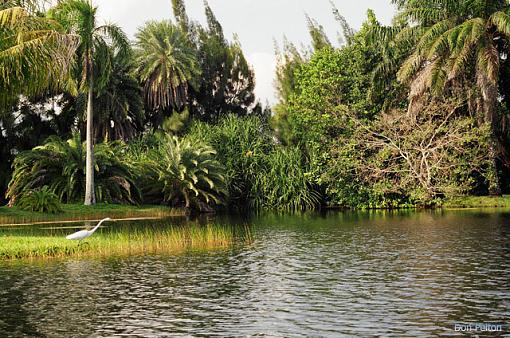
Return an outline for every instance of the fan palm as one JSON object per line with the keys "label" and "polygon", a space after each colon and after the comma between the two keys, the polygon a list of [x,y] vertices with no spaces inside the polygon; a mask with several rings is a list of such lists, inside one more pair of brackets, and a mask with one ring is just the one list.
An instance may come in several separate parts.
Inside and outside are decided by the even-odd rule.
{"label": "fan palm", "polygon": [[73,55],[77,47],[79,36],[63,33],[62,27],[56,22],[43,17],[37,16],[29,10],[21,7],[14,7],[11,2],[7,2],[0,6],[0,65],[0,86],[2,90],[0,94],[0,104],[4,106],[11,104],[14,99],[21,94],[28,96],[37,95],[50,90],[64,89],[72,90],[70,79],[70,70],[73,63]]}
{"label": "fan palm", "polygon": [[174,25],[169,21],[156,22],[152,21],[143,26],[136,35],[136,52],[137,70],[144,87],[145,96],[148,107],[154,110],[164,111],[181,110],[186,103],[188,95],[188,86],[200,73],[195,53],[186,35],[179,27]]}
{"label": "fan palm", "polygon": [[62,0],[50,12],[50,16],[59,21],[68,31],[79,35],[80,41],[78,50],[79,70],[82,90],[88,94],[87,105],[87,117],[86,140],[87,147],[86,174],[86,182],[85,205],[95,204],[96,200],[94,184],[93,131],[93,118],[94,96],[95,90],[100,91],[106,84],[111,72],[111,50],[110,45],[121,51],[129,51],[129,43],[125,33],[117,26],[112,24],[97,26],[97,7],[94,7],[91,0]]}
{"label": "fan palm", "polygon": [[418,111],[426,94],[441,95],[447,90],[470,83],[476,83],[476,88],[469,93],[470,102],[482,120],[490,126],[492,139],[489,149],[489,155],[493,159],[492,178],[489,189],[492,194],[501,194],[497,178],[495,162],[496,156],[496,141],[498,86],[501,59],[507,52],[507,42],[510,37],[510,4],[504,0],[483,1],[471,0],[393,0],[400,10],[399,20],[414,23],[398,31],[392,40],[406,46],[414,45],[409,55],[398,71],[398,79],[402,82],[410,85],[409,104],[410,112]]}

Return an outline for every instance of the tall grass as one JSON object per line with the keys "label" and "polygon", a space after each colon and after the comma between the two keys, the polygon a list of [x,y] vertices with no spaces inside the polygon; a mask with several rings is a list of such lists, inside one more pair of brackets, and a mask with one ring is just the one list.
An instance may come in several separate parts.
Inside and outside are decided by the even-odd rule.
{"label": "tall grass", "polygon": [[276,147],[271,153],[266,156],[265,166],[263,171],[256,175],[253,184],[253,194],[251,201],[255,209],[266,209],[291,211],[312,210],[318,207],[321,201],[321,196],[314,188],[310,180],[307,170],[307,164],[303,161],[301,152],[298,148],[292,147]]}
{"label": "tall grass", "polygon": [[285,147],[279,144],[273,139],[268,125],[256,117],[241,118],[233,116],[227,116],[216,125],[212,126],[202,123],[195,123],[191,127],[188,137],[199,139],[213,146],[217,152],[219,161],[224,164],[227,170],[229,197],[228,205],[240,208],[248,206],[256,210],[283,210],[290,211],[316,209],[321,205],[321,196],[312,182],[308,162],[298,147]]}
{"label": "tall grass", "polygon": [[151,229],[141,230],[135,230],[128,232],[115,232],[104,234],[97,234],[83,242],[70,241],[63,237],[47,236],[37,236],[5,235],[0,237],[0,259],[7,260],[30,258],[45,258],[74,256],[78,257],[89,256],[97,256],[101,257],[108,256],[136,255],[162,253],[176,253],[191,250],[208,250],[229,247],[233,242],[233,231],[230,227],[213,225],[204,226],[192,225],[184,227],[171,227],[167,229],[155,231]]}

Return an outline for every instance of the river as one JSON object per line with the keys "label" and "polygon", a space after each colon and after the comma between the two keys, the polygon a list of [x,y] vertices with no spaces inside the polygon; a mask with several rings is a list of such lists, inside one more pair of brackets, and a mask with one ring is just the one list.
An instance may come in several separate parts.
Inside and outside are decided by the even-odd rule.
{"label": "river", "polygon": [[[502,210],[466,210],[459,211],[359,212],[331,212],[320,214],[264,214],[247,217],[219,216],[202,222],[214,222],[235,227],[249,226],[252,239],[241,238],[230,247],[217,250],[185,252],[181,254],[100,258],[28,260],[0,263],[0,337],[97,337],[121,335],[146,337],[175,335],[202,336],[363,336],[386,335],[394,336],[453,335],[456,323],[500,323],[504,330],[497,334],[510,336],[510,212]],[[167,219],[160,221],[137,221],[136,226],[142,227],[155,222],[162,226],[177,220]],[[49,231],[46,225],[37,227],[38,231]]]}

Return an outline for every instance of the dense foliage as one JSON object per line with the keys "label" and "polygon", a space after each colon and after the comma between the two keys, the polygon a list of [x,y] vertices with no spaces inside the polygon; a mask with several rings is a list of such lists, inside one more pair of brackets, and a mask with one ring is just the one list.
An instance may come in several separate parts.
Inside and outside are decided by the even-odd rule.
{"label": "dense foliage", "polygon": [[23,210],[40,212],[49,213],[57,213],[62,211],[62,207],[59,199],[57,195],[51,191],[49,189],[46,185],[43,188],[29,191],[23,194],[16,203],[16,206]]}
{"label": "dense foliage", "polygon": [[[19,154],[14,161],[12,178],[6,195],[12,203],[29,191],[47,186],[50,191],[58,195],[61,200],[67,202],[77,202],[83,198],[85,189],[85,145],[81,142],[79,134],[74,134],[73,138],[66,141],[56,136],[50,137],[43,145]],[[96,180],[96,195],[99,201],[106,202],[115,202],[134,203],[140,199],[134,180],[135,176],[134,167],[126,160],[126,145],[118,141],[109,143],[103,143],[95,146],[94,155],[96,162],[95,168]]]}
{"label": "dense foliage", "polygon": [[279,100],[271,113],[255,101],[255,76],[236,37],[230,42],[208,2],[204,2],[205,24],[189,19],[184,0],[172,0],[174,20],[150,21],[140,27],[132,47],[121,29],[114,25],[97,26],[97,8],[88,0],[63,0],[47,10],[36,1],[7,1],[0,2],[0,157],[0,186],[10,203],[47,211],[62,202],[96,200],[119,203],[152,203],[208,211],[220,208],[245,209],[308,210],[325,206],[359,208],[391,208],[421,205],[432,206],[459,195],[498,195],[509,190],[510,176],[509,79],[510,6],[507,1],[393,0],[398,12],[390,26],[381,25],[371,10],[361,28],[356,32],[336,8],[331,9],[341,31],[339,45],[329,38],[320,23],[306,15],[311,46],[300,49],[286,39],[277,53],[275,89]]}
{"label": "dense foliage", "polygon": [[320,195],[315,191],[308,172],[308,166],[303,159],[301,151],[295,147],[284,147],[276,143],[269,127],[264,121],[257,117],[238,118],[233,115],[229,115],[219,121],[214,127],[204,123],[197,123],[192,126],[188,137],[200,139],[212,145],[218,152],[219,161],[226,166],[229,195],[229,206],[233,208],[241,208],[297,210],[312,209],[320,206]]}

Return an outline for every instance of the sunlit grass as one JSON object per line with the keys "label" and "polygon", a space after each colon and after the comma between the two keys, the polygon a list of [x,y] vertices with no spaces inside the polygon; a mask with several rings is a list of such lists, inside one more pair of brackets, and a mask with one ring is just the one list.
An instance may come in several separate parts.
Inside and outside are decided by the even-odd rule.
{"label": "sunlit grass", "polygon": [[171,227],[167,229],[155,231],[151,229],[143,230],[134,230],[130,232],[116,232],[104,234],[96,234],[81,243],[68,240],[63,237],[49,236],[32,236],[8,235],[0,236],[0,260],[10,260],[28,258],[42,258],[76,256],[112,256],[183,252],[189,250],[208,250],[229,247],[233,241],[233,230],[229,227],[213,225],[203,226],[194,225],[184,227]]}

